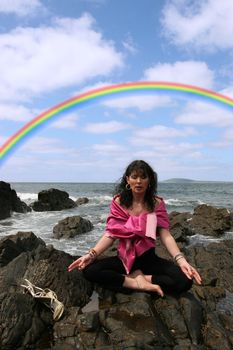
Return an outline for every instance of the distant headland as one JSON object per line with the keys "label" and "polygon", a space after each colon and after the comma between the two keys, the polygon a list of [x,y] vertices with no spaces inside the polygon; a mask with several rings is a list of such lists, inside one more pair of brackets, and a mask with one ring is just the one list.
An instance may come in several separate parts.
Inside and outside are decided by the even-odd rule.
{"label": "distant headland", "polygon": [[172,183],[186,183],[195,182],[199,182],[196,180],[184,178],[172,178],[170,179],[169,179],[161,181],[161,182]]}

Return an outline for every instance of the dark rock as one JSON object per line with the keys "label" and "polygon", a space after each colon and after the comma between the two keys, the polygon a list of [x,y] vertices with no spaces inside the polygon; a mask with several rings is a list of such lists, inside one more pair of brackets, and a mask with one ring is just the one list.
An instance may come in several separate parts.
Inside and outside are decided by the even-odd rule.
{"label": "dark rock", "polygon": [[31,208],[24,203],[20,199],[17,195],[15,190],[11,189],[11,188],[10,184],[2,181],[0,181],[0,220],[11,216],[11,213],[14,212],[25,213],[31,211]]}
{"label": "dark rock", "polygon": [[37,307],[35,300],[28,295],[17,293],[2,293],[0,296],[0,346],[1,349],[17,349],[24,346],[28,348],[33,346],[40,338],[47,330],[48,326],[51,326],[51,318],[50,321],[50,325],[41,319],[40,313]]}
{"label": "dark rock", "polygon": [[189,232],[189,222],[192,217],[191,213],[186,212],[182,213],[176,212],[174,211],[169,214],[170,225],[170,229],[174,237],[177,242],[186,242],[186,237]]}
{"label": "dark rock", "polygon": [[[232,338],[228,337],[226,337],[226,333],[223,325],[217,314],[218,313],[212,313],[207,315],[207,319],[205,325],[203,329],[203,336],[204,342],[208,349],[219,350],[219,349],[224,350],[231,350],[233,345]],[[228,327],[228,322],[227,325]]]}
{"label": "dark rock", "polygon": [[34,211],[58,211],[66,209],[70,209],[76,207],[77,205],[73,200],[69,198],[69,194],[67,192],[52,188],[51,189],[45,190],[42,191],[38,193],[38,201],[32,202],[31,206]]}
{"label": "dark rock", "polygon": [[[0,251],[4,252],[3,257],[3,263],[0,269],[0,349],[12,349],[29,348],[36,349],[35,343],[41,340],[42,334],[48,334],[47,329],[52,330],[53,326],[52,312],[42,303],[33,299],[31,295],[23,295],[23,289],[20,285],[24,283],[25,278],[29,280],[34,284],[42,288],[49,288],[57,294],[59,300],[65,304],[66,311],[71,306],[80,307],[85,305],[89,300],[93,290],[90,283],[86,281],[78,270],[68,273],[67,268],[74,258],[68,254],[51,248],[47,248],[44,242],[31,233],[19,233],[15,236],[10,236],[0,241]],[[8,251],[9,255],[5,255]]]}
{"label": "dark rock", "polygon": [[199,205],[194,209],[194,213],[191,222],[192,230],[197,233],[204,235],[212,235],[217,236],[227,231],[231,226],[231,217],[230,213],[227,209],[223,208],[216,208],[209,205]]}
{"label": "dark rock", "polygon": [[45,247],[45,245],[44,241],[39,238],[36,237],[33,232],[19,232],[15,235],[11,235],[1,239],[0,244],[0,267],[7,265],[7,264],[23,252],[35,250],[39,245],[41,245]]}
{"label": "dark rock", "polygon": [[53,229],[54,237],[58,239],[63,238],[71,238],[76,236],[76,235],[88,232],[93,229],[93,225],[89,220],[85,219],[80,216],[71,216],[73,217],[68,217],[62,220],[56,225],[55,225]]}
{"label": "dark rock", "polygon": [[233,240],[227,240],[225,241],[221,241],[217,243],[211,243],[206,246],[191,246],[187,251],[188,260],[195,266],[198,268],[201,273],[203,280],[203,285],[206,286],[219,287],[223,287],[233,293],[233,276],[232,272],[233,268]]}
{"label": "dark rock", "polygon": [[[233,293],[233,241],[227,240],[205,245],[186,245],[185,231],[191,228],[189,214],[181,216],[176,212],[172,225],[176,229],[181,227],[183,231],[179,237],[182,248],[190,263],[197,267],[203,279],[202,285],[194,284],[191,290],[178,296],[166,295],[163,299],[154,294],[132,291],[125,293],[118,293],[91,284],[84,279],[82,273],[77,270],[68,273],[67,268],[74,258],[63,252],[55,250],[52,246],[48,247],[32,233],[20,233],[15,236],[9,236],[0,241],[0,348],[4,350],[12,349],[17,350],[29,349],[80,350],[92,349],[105,350],[143,349],[160,350],[203,350],[216,349],[231,350],[233,345]],[[39,287],[52,289],[57,295],[59,300],[65,304],[65,311],[63,317],[54,324],[51,311],[29,295],[22,294],[23,290],[20,286],[25,277]],[[98,297],[97,308],[91,310],[90,299]]]}
{"label": "dark rock", "polygon": [[203,322],[203,308],[200,302],[190,293],[186,293],[180,297],[179,301],[181,308],[181,312],[184,318],[187,329],[188,332],[192,342],[192,344],[198,345],[201,341],[201,326]]}
{"label": "dark rock", "polygon": [[173,235],[177,242],[186,242],[188,236],[198,234],[214,236],[218,236],[224,233],[229,230],[233,227],[233,218],[232,214],[227,209],[223,208],[216,208],[212,206],[203,204],[196,207],[193,214],[189,213],[185,213],[171,212],[169,216],[170,220],[170,228]]}
{"label": "dark rock", "polygon": [[77,205],[81,205],[85,204],[89,202],[89,199],[86,197],[81,197],[79,198],[75,201]]}

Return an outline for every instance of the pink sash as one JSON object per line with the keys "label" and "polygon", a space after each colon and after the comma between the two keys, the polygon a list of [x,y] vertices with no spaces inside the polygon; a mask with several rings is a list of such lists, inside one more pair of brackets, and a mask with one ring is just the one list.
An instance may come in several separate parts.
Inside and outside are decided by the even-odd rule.
{"label": "pink sash", "polygon": [[110,237],[119,239],[118,251],[118,255],[124,266],[127,274],[130,272],[136,257],[141,255],[150,248],[155,246],[156,234],[156,228],[158,227],[169,228],[169,220],[163,200],[160,198],[161,202],[154,212],[150,213],[144,213],[137,216],[131,215],[115,201],[116,196],[112,201],[110,208],[110,213],[107,219],[106,232],[105,234]]}

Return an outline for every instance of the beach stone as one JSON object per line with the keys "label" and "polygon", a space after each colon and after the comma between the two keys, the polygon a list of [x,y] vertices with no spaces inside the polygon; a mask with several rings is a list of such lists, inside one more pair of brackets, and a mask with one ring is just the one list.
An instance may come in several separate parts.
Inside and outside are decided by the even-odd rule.
{"label": "beach stone", "polygon": [[89,199],[86,197],[81,197],[79,198],[75,201],[77,205],[81,205],[85,204],[89,202]]}
{"label": "beach stone", "polygon": [[69,209],[76,207],[77,205],[73,200],[69,198],[69,194],[65,191],[62,191],[57,189],[51,188],[52,189],[44,190],[38,193],[38,201],[32,202],[31,206],[34,211],[40,211],[38,212],[47,211],[58,211],[62,210]]}
{"label": "beach stone", "polygon": [[27,204],[20,200],[20,199],[17,195],[16,191],[13,189],[11,189],[11,185],[10,184],[3,181],[0,181],[0,220],[10,217],[12,212],[26,213],[27,212],[31,211],[31,209]]}
{"label": "beach stone", "polygon": [[218,236],[224,233],[231,228],[232,220],[230,211],[225,208],[218,208],[208,205],[204,204],[196,207],[193,214],[192,219],[189,223],[191,224],[191,230],[196,233],[206,235]]}
{"label": "beach stone", "polygon": [[58,239],[62,238],[66,238],[66,239],[74,237],[79,234],[85,233],[90,231],[93,229],[93,225],[89,220],[85,219],[78,215],[75,216],[67,217],[64,219],[59,221],[57,225],[54,226],[53,231],[54,237]]}

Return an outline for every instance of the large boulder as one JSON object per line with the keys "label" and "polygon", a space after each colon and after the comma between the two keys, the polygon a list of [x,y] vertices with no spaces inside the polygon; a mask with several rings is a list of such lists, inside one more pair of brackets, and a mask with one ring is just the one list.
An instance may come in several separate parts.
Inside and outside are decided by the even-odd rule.
{"label": "large boulder", "polygon": [[11,213],[14,212],[25,213],[31,211],[31,208],[24,203],[20,199],[17,195],[15,190],[11,188],[10,184],[3,181],[0,181],[0,220],[11,216]]}
{"label": "large boulder", "polygon": [[39,212],[46,211],[58,211],[66,209],[70,209],[76,207],[77,205],[73,200],[69,198],[69,194],[65,191],[62,191],[57,189],[51,188],[52,189],[44,190],[38,193],[38,201],[33,202],[31,205],[32,209]]}
{"label": "large boulder", "polygon": [[198,234],[218,237],[218,236],[223,234],[227,231],[232,230],[233,226],[233,215],[230,211],[225,208],[218,208],[208,205],[204,204],[196,207],[194,210],[193,214],[187,213],[172,212],[169,214],[170,222],[170,228],[173,235],[178,242],[184,242],[187,240],[187,236]]}
{"label": "large boulder", "polygon": [[54,226],[53,231],[54,237],[58,239],[63,238],[71,238],[76,236],[76,235],[88,232],[93,229],[93,225],[89,220],[85,219],[78,215],[70,217],[66,217],[65,219],[59,221],[57,225]]}
{"label": "large boulder", "polygon": [[230,211],[225,208],[218,208],[208,205],[204,204],[196,207],[193,214],[192,219],[190,222],[192,229],[192,231],[203,235],[212,235],[217,236],[222,234],[226,232],[231,226],[231,220],[232,220],[231,216]]}
{"label": "large boulder", "polygon": [[88,302],[93,289],[90,283],[83,278],[82,273],[77,270],[70,273],[67,272],[67,268],[74,258],[68,254],[61,251],[56,250],[51,246],[46,247],[45,243],[31,232],[20,232],[15,235],[9,236],[0,241],[0,252],[5,252],[3,263],[0,268],[0,349],[32,349],[43,348],[35,345],[44,338],[48,340],[51,336],[51,332],[54,323],[51,310],[42,303],[33,299],[31,295],[23,295],[24,289],[20,286],[25,283],[26,279],[41,288],[49,288],[57,294],[59,300],[65,304],[65,314],[69,307],[73,307],[80,308]]}

